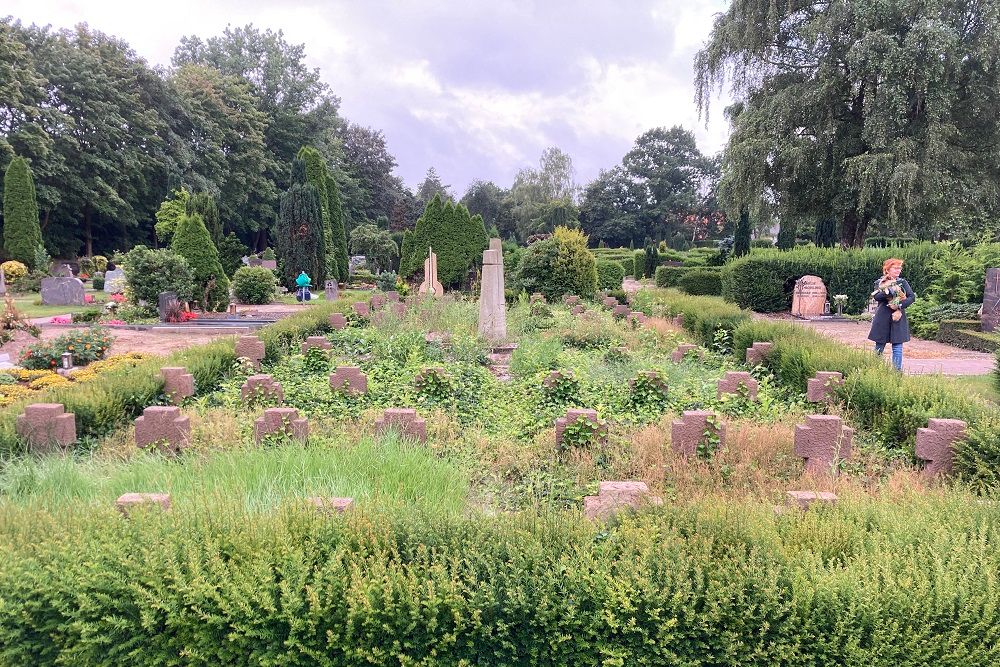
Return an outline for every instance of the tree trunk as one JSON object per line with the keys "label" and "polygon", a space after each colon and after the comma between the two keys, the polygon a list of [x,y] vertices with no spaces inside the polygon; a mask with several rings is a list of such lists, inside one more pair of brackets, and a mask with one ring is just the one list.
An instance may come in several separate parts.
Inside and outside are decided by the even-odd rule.
{"label": "tree trunk", "polygon": [[860,217],[856,209],[851,207],[844,213],[841,230],[842,234],[841,246],[845,249],[853,247],[855,238],[859,223]]}
{"label": "tree trunk", "polygon": [[93,257],[92,218],[92,213],[91,209],[88,205],[84,210],[84,232],[86,252],[87,257]]}
{"label": "tree trunk", "polygon": [[41,229],[44,231],[49,223],[50,217],[50,210],[45,208],[43,216],[41,220]]}

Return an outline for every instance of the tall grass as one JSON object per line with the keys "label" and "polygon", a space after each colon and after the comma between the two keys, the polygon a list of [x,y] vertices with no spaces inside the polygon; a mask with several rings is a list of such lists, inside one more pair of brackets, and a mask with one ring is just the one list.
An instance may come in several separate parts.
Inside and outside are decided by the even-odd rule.
{"label": "tall grass", "polygon": [[280,447],[217,451],[207,455],[182,456],[177,461],[153,454],[139,454],[126,461],[102,459],[90,456],[27,458],[12,462],[0,472],[0,502],[54,509],[77,504],[110,506],[119,495],[129,492],[169,492],[175,505],[211,504],[214,500],[239,505],[250,511],[267,511],[291,499],[318,496],[354,497],[361,504],[414,506],[445,511],[462,511],[469,484],[463,473],[452,464],[434,457],[428,450],[389,436],[378,440],[365,438],[347,448],[331,440],[313,439],[308,447],[289,442]]}

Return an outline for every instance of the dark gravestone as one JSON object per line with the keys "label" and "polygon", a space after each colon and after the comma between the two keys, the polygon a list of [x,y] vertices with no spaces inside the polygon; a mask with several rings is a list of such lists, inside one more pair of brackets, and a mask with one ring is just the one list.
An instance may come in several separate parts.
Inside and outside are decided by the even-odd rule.
{"label": "dark gravestone", "polygon": [[250,257],[247,264],[251,267],[261,267],[263,264],[263,260],[255,257]]}
{"label": "dark gravestone", "polygon": [[326,301],[333,301],[339,298],[339,288],[336,280],[328,280],[324,282],[325,294]]}
{"label": "dark gravestone", "polygon": [[84,301],[84,287],[82,281],[76,278],[68,277],[51,277],[41,279],[41,296],[43,305],[82,305]]}
{"label": "dark gravestone", "polygon": [[277,260],[261,259],[261,267],[271,270],[277,270]]}
{"label": "dark gravestone", "polygon": [[982,331],[987,332],[993,332],[1000,321],[1000,268],[987,268],[986,273],[985,286],[981,320]]}
{"label": "dark gravestone", "polygon": [[158,298],[158,311],[160,322],[166,322],[172,315],[176,315],[180,308],[180,305],[175,292],[161,292]]}

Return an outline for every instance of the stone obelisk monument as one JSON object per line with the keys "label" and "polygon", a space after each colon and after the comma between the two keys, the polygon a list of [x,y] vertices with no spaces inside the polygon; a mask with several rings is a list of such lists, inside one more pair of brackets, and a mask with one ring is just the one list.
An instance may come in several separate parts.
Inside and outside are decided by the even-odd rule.
{"label": "stone obelisk monument", "polygon": [[483,252],[479,322],[478,331],[483,337],[492,342],[504,341],[507,337],[506,326],[506,313],[503,258],[500,239],[491,239],[489,249]]}
{"label": "stone obelisk monument", "polygon": [[438,279],[437,270],[437,257],[430,247],[428,257],[424,263],[424,279],[419,288],[419,293],[424,294],[430,294],[435,297],[442,296],[444,292],[443,287]]}

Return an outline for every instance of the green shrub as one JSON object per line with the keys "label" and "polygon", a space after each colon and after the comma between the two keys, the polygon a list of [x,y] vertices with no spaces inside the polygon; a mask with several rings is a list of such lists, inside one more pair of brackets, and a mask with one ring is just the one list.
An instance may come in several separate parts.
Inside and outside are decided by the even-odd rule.
{"label": "green shrub", "polygon": [[597,272],[595,258],[586,248],[587,239],[581,232],[558,226],[550,238],[533,243],[526,251],[516,278],[517,286],[529,293],[541,292],[551,304],[559,301],[563,295],[570,294],[588,298],[592,297],[597,289]]}
{"label": "green shrub", "polygon": [[105,256],[101,255],[94,255],[93,258],[95,270],[96,271],[104,274],[107,270],[108,260]]}
{"label": "green shrub", "polygon": [[621,264],[617,262],[611,261],[597,260],[596,266],[598,281],[598,289],[616,290],[621,288],[625,276],[625,272]]}
{"label": "green shrub", "polygon": [[250,267],[246,266],[238,269],[234,275],[232,285],[234,295],[240,303],[257,305],[270,303],[274,298],[277,285],[276,277],[271,270],[261,267]]}
{"label": "green shrub", "polygon": [[95,327],[88,330],[71,331],[54,339],[29,345],[21,352],[20,363],[24,368],[52,370],[60,366],[62,353],[72,353],[74,365],[83,366],[105,357],[112,341],[106,329]]}
{"label": "green shrub", "polygon": [[99,272],[94,274],[92,279],[92,283],[94,290],[99,291],[103,291],[105,284],[105,280],[104,273]]}
{"label": "green shrub", "polygon": [[0,268],[4,271],[5,277],[8,284],[17,282],[28,274],[28,269],[26,265],[21,262],[14,260],[10,260],[0,264]]}
{"label": "green shrub", "polygon": [[48,266],[36,265],[36,250],[42,241],[35,187],[30,167],[24,157],[14,157],[7,166],[4,177],[3,190],[3,245],[8,258],[22,263],[30,269],[48,270]]}
{"label": "green shrub", "polygon": [[193,272],[195,287],[193,296],[195,301],[199,302],[206,311],[214,311],[225,308],[229,301],[229,281],[219,260],[219,253],[204,222],[198,213],[183,216],[178,223],[171,245],[171,250],[186,259]]}
{"label": "green shrub", "polygon": [[633,275],[634,279],[639,280],[645,276],[646,253],[642,250],[637,250],[633,252]]}
{"label": "green shrub", "polygon": [[919,239],[911,237],[894,237],[872,236],[865,239],[864,243],[865,247],[884,248],[898,247],[912,245],[920,243]]}
{"label": "green shrub", "polygon": [[219,258],[220,263],[227,276],[233,276],[240,268],[244,266],[242,258],[248,255],[250,250],[232,231],[228,235],[222,238],[218,246]]}
{"label": "green shrub", "polygon": [[882,275],[882,262],[891,256],[897,256],[905,261],[903,274],[919,297],[927,288],[930,280],[929,269],[932,260],[942,251],[940,247],[925,243],[913,246],[888,250],[876,249],[857,249],[851,250],[812,248],[800,248],[786,251],[774,250],[762,250],[729,263],[722,269],[722,294],[724,298],[744,308],[760,312],[776,312],[790,309],[795,280],[804,275],[817,275],[825,282],[829,294],[845,294],[849,297],[845,312],[863,312],[867,306],[874,281]]}
{"label": "green shrub", "polygon": [[194,274],[186,259],[174,252],[166,249],[152,250],[140,244],[124,255],[122,265],[128,287],[133,298],[137,301],[142,300],[154,308],[158,302],[158,297],[161,292],[174,291],[180,301],[191,301],[194,291]]}
{"label": "green shrub", "polygon": [[634,296],[632,307],[650,315],[664,315],[670,317],[680,314],[684,315],[684,328],[693,333],[704,345],[711,345],[715,340],[717,332],[732,333],[739,324],[750,319],[751,314],[716,297],[689,295],[674,289],[642,289]]}
{"label": "green shrub", "polygon": [[692,295],[708,295],[717,296],[721,295],[721,276],[719,270],[703,269],[693,269],[688,271],[682,275],[678,283],[678,287],[683,291]]}
{"label": "green shrub", "polygon": [[[425,207],[423,215],[419,218],[409,238],[404,237],[404,252],[400,262],[400,274],[409,277],[422,270],[429,248],[433,249],[438,261],[438,277],[443,286],[448,287],[460,284],[488,246],[489,241],[481,215],[471,216],[467,208],[461,204],[456,205],[450,201],[442,202],[440,195],[436,195]],[[592,262],[593,257],[588,254]]]}
{"label": "green shrub", "polygon": [[940,321],[937,336],[937,341],[965,349],[988,353],[992,354],[1000,348],[1000,334],[983,332],[979,330],[981,325],[979,320],[966,320],[946,319]]}
{"label": "green shrub", "polygon": [[382,271],[376,278],[376,286],[380,291],[385,292],[396,291],[397,274],[390,270]]}

